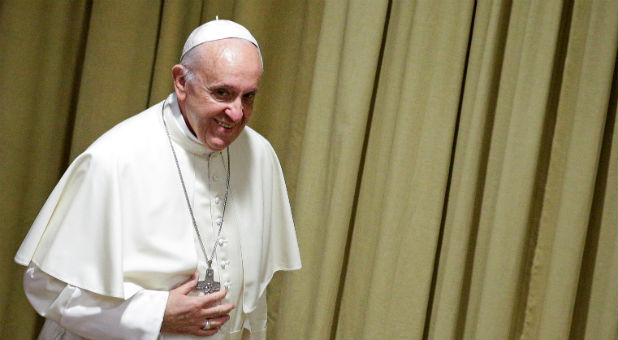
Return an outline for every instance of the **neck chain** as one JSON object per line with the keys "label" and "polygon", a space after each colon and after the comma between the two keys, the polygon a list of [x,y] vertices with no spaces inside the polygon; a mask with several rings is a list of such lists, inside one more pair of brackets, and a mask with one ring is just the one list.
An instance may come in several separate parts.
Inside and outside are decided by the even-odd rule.
{"label": "neck chain", "polygon": [[167,124],[164,115],[164,110],[166,102],[165,100],[162,107],[162,119],[174,159],[185,198],[194,229],[196,233],[203,253],[207,261],[208,267],[204,281],[198,281],[197,289],[202,291],[207,294],[214,292],[219,290],[220,286],[219,282],[214,281],[214,272],[212,268],[212,262],[216,253],[216,249],[219,242],[223,224],[227,204],[230,182],[230,154],[229,147],[226,148],[227,154],[226,185],[226,189],[224,197],[223,208],[221,219],[217,223],[219,228],[217,234],[213,247],[210,258],[208,257],[206,249],[197,225],[193,210],[191,206],[186,187],[175,149],[173,145]]}

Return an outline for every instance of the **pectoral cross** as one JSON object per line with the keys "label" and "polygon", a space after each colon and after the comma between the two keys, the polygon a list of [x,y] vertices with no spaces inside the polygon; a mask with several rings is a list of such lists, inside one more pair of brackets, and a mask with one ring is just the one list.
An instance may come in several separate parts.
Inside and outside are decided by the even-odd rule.
{"label": "pectoral cross", "polygon": [[214,271],[213,269],[209,267],[206,271],[205,278],[203,281],[198,281],[198,283],[196,287],[197,290],[204,292],[204,294],[208,294],[216,292],[220,290],[220,282],[214,281]]}

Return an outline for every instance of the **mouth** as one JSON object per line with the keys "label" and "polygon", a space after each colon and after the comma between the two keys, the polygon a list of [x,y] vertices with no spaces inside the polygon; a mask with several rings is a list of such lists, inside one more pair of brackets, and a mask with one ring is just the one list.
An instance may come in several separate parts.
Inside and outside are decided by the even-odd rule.
{"label": "mouth", "polygon": [[230,129],[234,126],[232,125],[219,120],[215,119],[216,124],[222,127],[228,129]]}

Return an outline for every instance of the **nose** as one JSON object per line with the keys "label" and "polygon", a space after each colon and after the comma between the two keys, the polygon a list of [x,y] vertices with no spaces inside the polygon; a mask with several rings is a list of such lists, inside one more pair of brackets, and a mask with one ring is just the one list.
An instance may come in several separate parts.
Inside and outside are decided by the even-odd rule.
{"label": "nose", "polygon": [[226,109],[226,113],[230,119],[236,123],[240,122],[242,119],[244,114],[243,111],[243,105],[241,97],[240,96],[230,103]]}

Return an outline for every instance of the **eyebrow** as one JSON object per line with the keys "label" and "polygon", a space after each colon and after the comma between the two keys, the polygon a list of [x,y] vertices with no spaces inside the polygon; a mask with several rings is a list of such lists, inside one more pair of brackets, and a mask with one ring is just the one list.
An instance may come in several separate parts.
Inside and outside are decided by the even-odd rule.
{"label": "eyebrow", "polygon": [[[225,89],[230,90],[235,92],[239,92],[237,87],[224,83],[219,83],[221,84],[216,84],[209,87],[204,87],[208,90],[211,91],[219,89]],[[243,94],[253,93],[255,93],[254,94],[258,92],[258,88],[257,87]]]}

